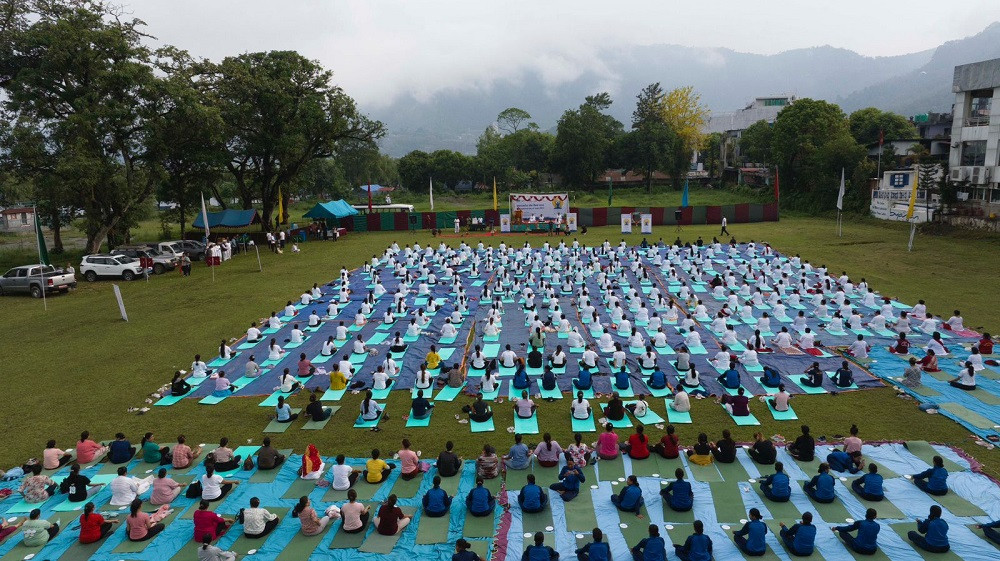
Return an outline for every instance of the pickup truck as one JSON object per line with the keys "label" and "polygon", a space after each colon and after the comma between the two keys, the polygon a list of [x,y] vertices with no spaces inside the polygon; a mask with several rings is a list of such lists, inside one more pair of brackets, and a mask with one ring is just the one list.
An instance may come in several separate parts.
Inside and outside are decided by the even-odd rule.
{"label": "pickup truck", "polygon": [[36,264],[17,267],[11,269],[0,278],[0,295],[27,293],[36,298],[42,297],[43,285],[46,293],[63,292],[68,292],[70,288],[74,288],[78,285],[74,274],[54,267]]}

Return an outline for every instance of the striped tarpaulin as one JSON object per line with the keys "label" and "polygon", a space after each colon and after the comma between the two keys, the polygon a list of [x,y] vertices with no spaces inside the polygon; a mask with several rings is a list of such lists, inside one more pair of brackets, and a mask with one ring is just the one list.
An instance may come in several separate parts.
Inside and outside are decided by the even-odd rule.
{"label": "striped tarpaulin", "polygon": [[410,213],[406,212],[397,212],[393,213],[394,219],[394,223],[393,225],[395,230],[409,230],[409,225]]}
{"label": "striped tarpaulin", "polygon": [[774,202],[763,205],[763,216],[765,221],[779,221],[779,212],[778,203]]}
{"label": "striped tarpaulin", "polygon": [[596,207],[591,209],[591,221],[590,226],[595,227],[605,226],[609,224],[608,219],[608,208]]}
{"label": "striped tarpaulin", "polygon": [[367,219],[367,231],[381,231],[381,218],[380,213],[372,213],[370,214],[364,215]]}
{"label": "striped tarpaulin", "polygon": [[745,203],[735,205],[735,218],[733,221],[737,223],[744,223],[749,222],[750,218],[749,211],[749,204]]}
{"label": "striped tarpaulin", "polygon": [[706,224],[720,224],[722,216],[722,207],[718,206],[707,206],[706,209]]}

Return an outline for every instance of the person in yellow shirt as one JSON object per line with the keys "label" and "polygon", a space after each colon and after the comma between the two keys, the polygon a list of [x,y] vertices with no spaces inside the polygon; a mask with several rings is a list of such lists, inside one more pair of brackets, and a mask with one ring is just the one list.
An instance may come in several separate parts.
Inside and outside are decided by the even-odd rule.
{"label": "person in yellow shirt", "polygon": [[366,462],[366,468],[363,474],[368,483],[376,484],[384,481],[395,467],[395,464],[390,464],[379,458],[380,452],[378,449],[373,449],[371,453],[371,459]]}
{"label": "person in yellow shirt", "polygon": [[342,390],[346,389],[347,383],[347,379],[343,372],[340,372],[339,365],[335,365],[333,371],[331,371],[329,375],[330,379],[330,390]]}
{"label": "person in yellow shirt", "polygon": [[427,365],[428,370],[434,370],[440,366],[441,358],[439,354],[438,354],[434,345],[432,345],[428,353],[425,358]]}

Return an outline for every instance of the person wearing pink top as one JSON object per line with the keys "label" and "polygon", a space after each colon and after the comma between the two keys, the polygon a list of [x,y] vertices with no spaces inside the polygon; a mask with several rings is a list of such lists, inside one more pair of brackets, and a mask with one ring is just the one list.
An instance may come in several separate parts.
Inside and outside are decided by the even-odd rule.
{"label": "person wearing pink top", "polygon": [[129,541],[137,542],[149,540],[165,529],[165,525],[158,521],[166,515],[163,507],[152,516],[140,510],[142,503],[141,499],[137,498],[130,504],[130,513],[126,519],[127,533]]}
{"label": "person wearing pink top", "polygon": [[202,452],[201,446],[195,451],[186,444],[186,440],[184,434],[177,437],[177,443],[172,450],[172,466],[177,469],[181,469],[189,467],[192,463]]}
{"label": "person wearing pink top", "polygon": [[852,425],[850,429],[850,436],[844,439],[844,452],[851,456],[852,460],[859,469],[864,469],[865,463],[862,453],[862,441],[858,436],[859,430],[856,425]]}
{"label": "person wearing pink top", "polygon": [[612,460],[616,458],[619,452],[618,436],[614,431],[614,426],[610,423],[605,424],[605,432],[600,435],[595,445],[596,450],[600,458],[606,460]]}
{"label": "person wearing pink top", "polygon": [[55,440],[49,440],[43,453],[43,468],[47,470],[54,470],[68,463],[74,457],[61,449],[57,448]]}
{"label": "person wearing pink top", "polygon": [[302,496],[292,512],[292,517],[297,517],[300,521],[301,526],[300,530],[303,535],[308,536],[313,536],[321,534],[331,520],[331,516],[326,516],[319,518],[308,497]]}
{"label": "person wearing pink top", "polygon": [[402,448],[398,453],[401,471],[400,476],[405,480],[413,479],[422,475],[422,469],[418,454],[410,449],[411,444],[408,439],[402,439]]}
{"label": "person wearing pink top", "polygon": [[103,455],[107,450],[107,448],[90,439],[88,430],[81,433],[80,441],[76,445],[76,454],[77,462],[81,464],[87,464],[93,462],[99,454]]}
{"label": "person wearing pink top", "polygon": [[558,465],[559,460],[562,456],[563,450],[557,441],[553,441],[549,433],[543,434],[543,441],[538,444],[534,453],[539,464],[544,467],[554,467]]}
{"label": "person wearing pink top", "polygon": [[152,484],[152,491],[150,501],[151,505],[168,505],[179,496],[183,486],[168,476],[165,468],[160,468]]}

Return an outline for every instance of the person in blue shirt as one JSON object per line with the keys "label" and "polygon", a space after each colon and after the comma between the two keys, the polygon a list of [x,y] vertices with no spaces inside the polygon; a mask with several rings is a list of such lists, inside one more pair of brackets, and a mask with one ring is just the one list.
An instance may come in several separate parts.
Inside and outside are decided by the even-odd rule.
{"label": "person in blue shirt", "polygon": [[514,435],[515,442],[510,449],[507,455],[503,457],[504,463],[507,469],[521,470],[526,469],[531,465],[531,452],[528,446],[522,442],[523,438],[521,434],[518,433]]}
{"label": "person in blue shirt", "polygon": [[704,526],[702,520],[696,520],[693,525],[694,533],[688,536],[684,544],[673,544],[676,556],[682,561],[712,561],[712,542],[710,537],[704,534]]}
{"label": "person in blue shirt", "polygon": [[985,536],[990,540],[997,544],[1000,544],[1000,531],[996,530],[1000,527],[1000,518],[998,520],[976,526],[977,528],[982,530]]}
{"label": "person in blue shirt", "polygon": [[434,407],[424,396],[424,391],[421,389],[417,391],[417,397],[413,399],[411,405],[412,417],[415,419],[422,419],[427,418],[430,414],[430,409]]}
{"label": "person in blue shirt", "polygon": [[480,517],[492,515],[495,509],[496,501],[490,490],[484,487],[484,481],[481,477],[477,477],[476,481],[476,485],[469,493],[466,499],[466,505],[471,515]]}
{"label": "person in blue shirt", "polygon": [[667,386],[667,382],[666,375],[657,367],[646,382],[647,386],[651,389],[665,389]]}
{"label": "person in blue shirt", "polygon": [[577,561],[611,561],[610,545],[603,541],[603,532],[598,528],[594,528],[592,534],[593,538],[593,542],[586,544],[581,548],[576,549]]}
{"label": "person in blue shirt", "polygon": [[948,473],[944,466],[942,457],[938,456],[933,456],[933,467],[918,474],[912,475],[912,480],[915,485],[926,493],[936,496],[942,496],[948,493],[947,481]]}
{"label": "person in blue shirt", "polygon": [[726,388],[731,389],[737,389],[741,386],[740,379],[740,375],[738,370],[736,370],[736,362],[730,362],[730,368],[727,370],[718,377],[718,381]]}
{"label": "person in blue shirt", "polygon": [[440,517],[447,514],[452,502],[452,497],[448,496],[447,492],[440,488],[441,480],[441,476],[435,476],[433,480],[433,485],[431,489],[426,492],[422,500],[425,515],[429,517]]}
{"label": "person in blue shirt", "polygon": [[868,469],[868,473],[859,478],[854,480],[851,485],[855,493],[865,500],[875,502],[880,501],[884,498],[883,481],[883,477],[878,472],[878,466],[874,463],[870,463]]}
{"label": "person in blue shirt", "polygon": [[535,483],[535,478],[534,474],[527,474],[527,483],[521,490],[518,497],[518,502],[523,512],[528,513],[537,513],[542,511],[548,505],[548,497],[545,491]]}
{"label": "person in blue shirt", "polygon": [[513,378],[512,383],[513,388],[520,390],[528,389],[530,385],[530,381],[527,374],[523,361],[519,361],[518,366]]}
{"label": "person in blue shirt", "polygon": [[534,538],[534,545],[528,546],[525,550],[522,556],[522,561],[555,561],[559,559],[559,554],[550,547],[544,545],[544,534],[540,531],[535,533]]}
{"label": "person in blue shirt", "polygon": [[854,384],[853,373],[851,370],[847,361],[843,361],[841,368],[834,373],[833,379],[836,386],[842,388],[846,388],[851,386]]}
{"label": "person in blue shirt", "polygon": [[136,448],[128,441],[123,433],[117,433],[115,439],[109,445],[108,461],[113,464],[120,464],[130,461],[136,452]]}
{"label": "person in blue shirt", "polygon": [[761,385],[772,388],[777,388],[781,383],[780,375],[777,370],[769,366],[764,366],[763,375],[760,381]]}
{"label": "person in blue shirt", "polygon": [[760,482],[760,488],[762,493],[768,499],[775,502],[788,502],[791,494],[790,479],[783,470],[783,462],[775,462],[775,473],[767,476]]}
{"label": "person in blue shirt", "polygon": [[467,540],[460,538],[456,541],[455,548],[455,552],[450,560],[455,561],[483,561],[477,553],[471,550],[471,545]]}
{"label": "person in blue shirt", "polygon": [[559,475],[559,482],[550,485],[550,489],[559,493],[564,502],[568,502],[578,496],[581,483],[587,481],[582,470],[576,463],[570,453],[566,451],[565,455],[566,463],[561,469]]}
{"label": "person in blue shirt", "polygon": [[941,518],[942,510],[940,506],[935,504],[930,507],[928,518],[924,520],[917,519],[917,530],[908,532],[907,536],[910,541],[919,548],[932,553],[944,553],[949,551],[950,547],[949,540],[947,535],[949,527],[947,522]]}
{"label": "person in blue shirt", "polygon": [[848,472],[852,474],[856,474],[860,471],[849,454],[839,449],[835,449],[827,456],[826,461],[832,470],[839,472]]}
{"label": "person in blue shirt", "polygon": [[622,366],[620,370],[614,374],[614,385],[616,389],[621,390],[628,390],[631,386],[631,382],[627,371],[625,366]]}
{"label": "person in blue shirt", "polygon": [[685,512],[691,510],[693,503],[693,493],[691,484],[684,479],[685,472],[682,467],[675,470],[675,481],[671,482],[660,491],[661,496],[671,510],[678,512]]}
{"label": "person in blue shirt", "polygon": [[[852,551],[866,555],[871,555],[878,551],[877,537],[881,528],[879,524],[874,520],[878,517],[875,509],[869,508],[866,512],[865,520],[857,520],[849,526],[840,526],[832,528]],[[857,531],[857,537],[853,536],[850,532]]]}
{"label": "person in blue shirt", "polygon": [[658,524],[650,524],[648,529],[649,537],[642,539],[638,544],[631,548],[632,557],[634,561],[665,561],[666,557],[665,540],[660,536]]}
{"label": "person in blue shirt", "polygon": [[589,390],[592,386],[592,375],[589,369],[585,368],[581,368],[578,374],[578,377],[573,380],[574,386],[579,390]]}
{"label": "person in blue shirt", "polygon": [[641,508],[644,503],[642,492],[637,479],[634,475],[629,475],[623,488],[618,495],[611,495],[611,502],[620,510],[628,512],[633,512],[641,517]]}
{"label": "person in blue shirt", "polygon": [[763,556],[767,551],[767,546],[765,542],[765,537],[767,533],[767,526],[761,520],[762,516],[757,508],[751,508],[748,513],[749,519],[740,530],[735,530],[733,539],[738,548],[744,553],[749,556]]}
{"label": "person in blue shirt", "polygon": [[547,365],[542,376],[541,385],[542,389],[549,391],[556,389],[556,377],[554,372],[551,367],[552,366]]}
{"label": "person in blue shirt", "polygon": [[834,487],[836,479],[829,473],[829,465],[825,462],[820,464],[819,473],[815,476],[804,486],[804,490],[808,496],[817,502],[826,504],[834,502],[835,496]]}
{"label": "person in blue shirt", "polygon": [[805,512],[800,523],[796,523],[790,528],[786,527],[784,523],[780,523],[780,536],[785,546],[792,555],[799,556],[809,556],[813,553],[817,529],[812,523],[813,515],[809,512]]}

